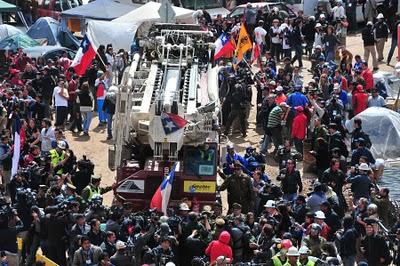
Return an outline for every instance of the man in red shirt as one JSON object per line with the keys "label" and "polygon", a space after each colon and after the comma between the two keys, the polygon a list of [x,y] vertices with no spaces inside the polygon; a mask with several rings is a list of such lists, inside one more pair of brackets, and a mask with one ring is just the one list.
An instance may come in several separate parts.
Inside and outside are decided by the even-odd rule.
{"label": "man in red shirt", "polygon": [[369,92],[374,88],[374,84],[373,73],[368,67],[368,63],[364,61],[362,63],[362,71],[361,75],[363,78],[366,84],[366,86],[365,88],[367,92]]}
{"label": "man in red shirt", "polygon": [[295,108],[296,112],[296,116],[293,120],[292,125],[291,138],[293,139],[296,150],[300,153],[303,154],[303,139],[304,141],[306,135],[307,121],[307,117],[304,113],[304,109],[302,106],[298,106],[296,107]]}
{"label": "man in red shirt", "polygon": [[354,112],[354,115],[356,115],[367,109],[368,105],[368,95],[364,90],[362,85],[357,85],[356,91],[353,96],[352,99],[353,108]]}

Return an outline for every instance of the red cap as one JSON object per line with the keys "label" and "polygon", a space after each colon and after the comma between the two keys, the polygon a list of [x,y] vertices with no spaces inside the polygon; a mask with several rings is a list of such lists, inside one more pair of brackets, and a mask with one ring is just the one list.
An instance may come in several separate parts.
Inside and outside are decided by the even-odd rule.
{"label": "red cap", "polygon": [[296,105],[295,110],[299,112],[303,112],[304,110],[305,109],[301,106],[297,106]]}

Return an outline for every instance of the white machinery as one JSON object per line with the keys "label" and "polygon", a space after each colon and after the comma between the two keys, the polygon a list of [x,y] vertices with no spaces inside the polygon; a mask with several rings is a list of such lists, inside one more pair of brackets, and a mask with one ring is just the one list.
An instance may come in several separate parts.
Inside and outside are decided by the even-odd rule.
{"label": "white machinery", "polygon": [[[218,67],[213,67],[210,58],[213,53],[213,43],[209,42],[210,34],[199,29],[197,25],[157,24],[146,38],[139,41],[140,53],[135,54],[131,66],[126,69],[122,83],[117,98],[116,114],[114,119],[115,155],[115,166],[119,167],[124,159],[129,159],[130,155],[124,151],[125,144],[133,141],[142,145],[150,145],[154,160],[160,160],[177,161],[179,152],[184,144],[194,146],[208,142],[218,143],[218,135],[217,131],[219,107],[218,86]],[[165,127],[171,129],[175,126],[168,118],[170,114],[179,116],[187,121],[186,127],[178,129],[174,128],[173,132],[165,131]]]}

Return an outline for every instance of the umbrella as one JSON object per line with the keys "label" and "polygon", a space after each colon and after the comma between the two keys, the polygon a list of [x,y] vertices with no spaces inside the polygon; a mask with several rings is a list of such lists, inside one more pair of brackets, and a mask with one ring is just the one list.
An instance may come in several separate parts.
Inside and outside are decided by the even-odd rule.
{"label": "umbrella", "polygon": [[11,50],[15,51],[19,48],[26,48],[31,47],[38,46],[41,44],[40,43],[34,40],[27,35],[23,33],[19,33],[8,37],[0,42],[0,49],[3,50]]}

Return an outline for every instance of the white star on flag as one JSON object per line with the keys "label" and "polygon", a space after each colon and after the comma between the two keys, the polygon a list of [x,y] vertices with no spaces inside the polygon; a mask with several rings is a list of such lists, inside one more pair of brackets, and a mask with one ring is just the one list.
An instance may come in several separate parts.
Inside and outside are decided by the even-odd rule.
{"label": "white star on flag", "polygon": [[172,121],[168,121],[165,126],[165,127],[169,129],[169,131],[172,131],[173,128],[175,128],[175,126],[173,122]]}

